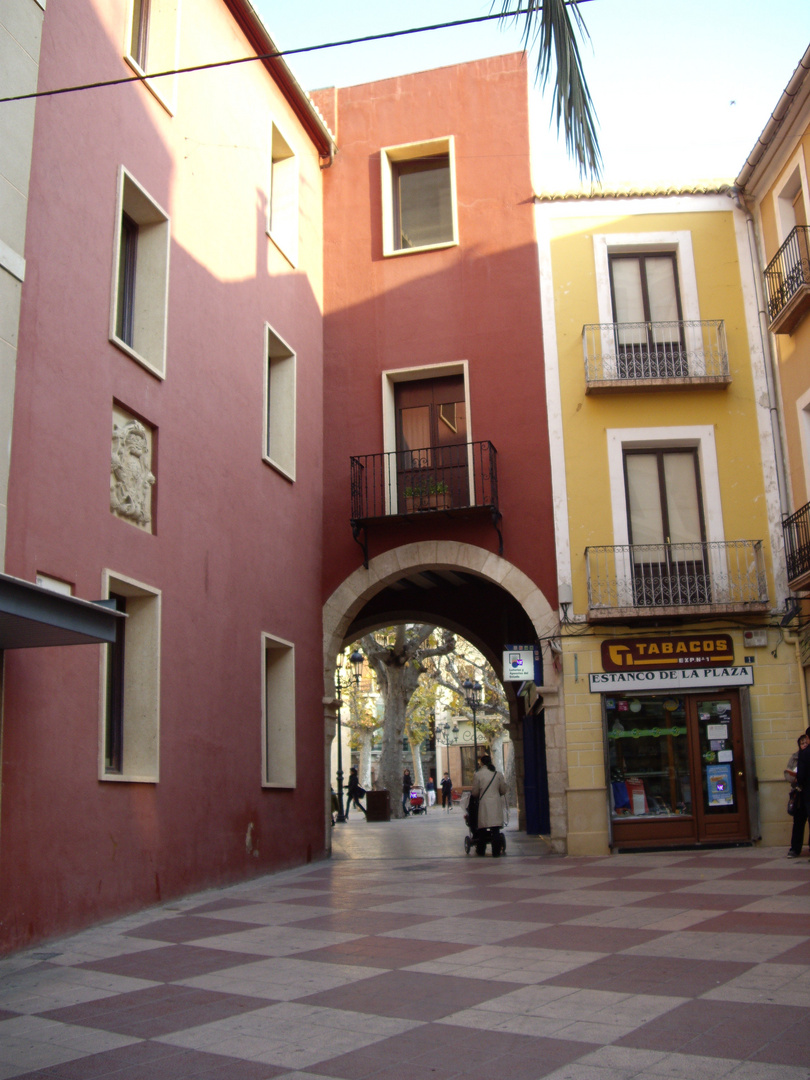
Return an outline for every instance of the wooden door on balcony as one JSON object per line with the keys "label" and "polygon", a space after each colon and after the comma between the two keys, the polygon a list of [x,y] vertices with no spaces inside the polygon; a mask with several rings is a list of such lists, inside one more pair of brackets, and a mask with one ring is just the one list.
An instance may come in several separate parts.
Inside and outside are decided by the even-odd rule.
{"label": "wooden door on balcony", "polygon": [[631,379],[684,377],[689,373],[682,327],[682,319],[675,253],[668,252],[644,254],[614,254],[610,256],[611,289],[616,336],[618,377]]}
{"label": "wooden door on balcony", "polygon": [[711,603],[711,585],[706,556],[704,523],[697,453],[696,448],[627,450],[624,458],[629,532],[632,565],[634,605],[641,607],[663,607],[705,605]]}
{"label": "wooden door on balcony", "polygon": [[463,375],[426,379],[396,384],[395,391],[397,442],[397,493],[399,513],[466,506],[470,504],[466,409]]}

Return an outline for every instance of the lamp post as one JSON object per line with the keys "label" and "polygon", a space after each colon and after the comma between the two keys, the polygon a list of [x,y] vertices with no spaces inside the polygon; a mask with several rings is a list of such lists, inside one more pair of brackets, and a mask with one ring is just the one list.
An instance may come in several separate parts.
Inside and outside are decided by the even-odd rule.
{"label": "lamp post", "polygon": [[446,749],[446,771],[449,772],[449,747],[451,743],[450,734],[454,736],[458,734],[459,729],[457,721],[451,725],[449,721],[446,721],[435,724],[435,731],[440,740],[444,741]]}
{"label": "lamp post", "polygon": [[357,649],[349,657],[353,670],[352,674],[345,672],[342,655],[335,672],[335,684],[337,700],[336,712],[337,732],[337,793],[338,807],[337,822],[344,823],[346,819],[344,812],[343,788],[342,749],[342,726],[341,721],[342,691],[348,689],[354,680],[355,686],[359,686],[364,658],[362,653]]}
{"label": "lamp post", "polygon": [[475,769],[478,769],[477,732],[477,728],[476,717],[477,709],[481,702],[482,687],[478,680],[474,682],[468,678],[463,684],[466,704],[472,710]]}

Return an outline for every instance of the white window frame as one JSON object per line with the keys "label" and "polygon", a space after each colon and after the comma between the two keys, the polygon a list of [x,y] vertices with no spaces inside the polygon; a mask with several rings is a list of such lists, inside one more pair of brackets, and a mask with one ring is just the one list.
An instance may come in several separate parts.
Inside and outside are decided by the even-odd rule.
{"label": "white window frame", "polygon": [[779,247],[783,244],[796,224],[793,201],[797,193],[801,191],[805,212],[805,219],[810,224],[810,196],[804,155],[800,147],[785,167],[781,181],[774,187],[772,195]]}
{"label": "white window frame", "polygon": [[146,68],[142,67],[131,51],[136,5],[134,0],[127,0],[123,53],[125,61],[137,75],[143,77],[144,84],[155,98],[169,114],[173,115],[176,107],[177,85],[177,76],[173,75],[155,79],[144,78],[149,74],[176,70],[179,65],[179,25],[181,0],[141,0],[148,8],[149,29],[147,47]]}
{"label": "white window frame", "polygon": [[803,472],[805,484],[805,501],[810,503],[810,388],[797,398],[796,403],[798,422],[802,452]]}
{"label": "white window frame", "polygon": [[263,460],[274,469],[292,482],[296,478],[297,355],[273,329],[269,323],[265,323],[263,438]]}
{"label": "white window frame", "polygon": [[[463,360],[439,364],[386,370],[382,372],[382,399],[383,439],[384,453],[389,454],[396,452],[396,407],[395,388],[398,383],[462,374],[464,382],[464,395],[467,419],[467,444],[473,444],[469,380],[469,361]],[[386,498],[393,501],[397,496],[397,485],[392,477],[386,475],[385,484]],[[473,499],[474,472],[472,452],[468,451],[468,472],[470,480],[470,498]],[[386,514],[396,514],[397,507],[388,503],[386,507]],[[391,458],[385,457],[386,471],[390,466]]]}
{"label": "white window frame", "polygon": [[[296,787],[296,708],[295,647],[293,643],[262,631],[261,638],[261,684],[262,688],[261,727],[261,787],[266,788],[280,788],[291,789]],[[272,698],[272,708],[267,707]]]}
{"label": "white window frame", "polygon": [[[165,379],[168,306],[170,236],[170,221],[166,213],[124,166],[120,166],[118,174],[109,340],[157,377]],[[124,214],[133,220],[138,228],[134,297],[133,340],[131,346],[118,335],[120,263]]]}
{"label": "white window frame", "polygon": [[[706,543],[722,543],[725,539],[714,427],[707,425],[647,428],[607,429],[606,434],[613,531],[613,546],[626,548],[630,543],[624,465],[624,452],[633,449],[659,449],[682,448],[697,449]],[[721,575],[725,567],[719,562],[714,566],[711,559],[722,560],[722,549],[711,547],[710,570],[715,576]],[[619,581],[632,582],[629,554],[623,573],[618,573]],[[633,606],[632,596],[621,601],[622,605]]]}
{"label": "white window frame", "polygon": [[276,122],[272,121],[270,127],[270,156],[267,210],[267,234],[281,253],[293,267],[297,267],[299,242],[299,191],[300,181],[298,157],[291,142]]}
{"label": "white window frame", "polygon": [[159,777],[161,612],[162,591],[106,568],[102,573],[102,595],[108,598],[114,592],[128,599],[127,607],[124,688],[123,759],[121,773],[106,771],[107,676],[110,650],[109,646],[101,647],[100,681],[99,780],[114,782],[158,783]]}
{"label": "white window frame", "polygon": [[[691,233],[687,230],[627,233],[618,234],[596,233],[593,237],[595,274],[600,325],[612,325],[614,320],[609,260],[611,255],[624,253],[631,254],[675,253],[682,314],[685,323],[700,323],[700,309]],[[696,368],[694,358],[702,354],[702,338],[700,327],[686,325],[685,338],[690,374],[701,375],[701,371]],[[613,334],[601,342],[606,378],[618,378],[618,367]]]}
{"label": "white window frame", "polygon": [[[439,250],[459,245],[457,190],[454,137],[450,135],[442,138],[383,148],[380,155],[381,163],[382,231],[384,256],[399,256],[434,250]],[[394,196],[394,174],[393,163],[436,156],[440,154],[448,154],[449,163],[452,222],[452,239],[438,243],[408,248],[396,248],[395,243]]]}

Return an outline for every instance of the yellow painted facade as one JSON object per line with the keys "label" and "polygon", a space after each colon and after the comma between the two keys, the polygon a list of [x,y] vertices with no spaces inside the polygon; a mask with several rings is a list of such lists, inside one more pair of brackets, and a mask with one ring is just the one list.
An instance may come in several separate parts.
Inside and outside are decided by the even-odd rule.
{"label": "yellow painted facade", "polygon": [[[637,823],[647,832],[640,846],[674,846],[689,814],[658,799],[658,817],[618,818],[608,774],[611,743],[605,702],[617,707],[607,693],[591,692],[588,675],[604,671],[600,647],[605,639],[721,632],[731,634],[734,664],[753,669],[753,686],[727,691],[741,717],[745,762],[736,748],[731,769],[743,774],[749,806],[743,839],[787,846],[789,834],[783,768],[805,723],[795,645],[779,625],[787,590],[782,555],[777,470],[757,309],[756,270],[750,259],[745,215],[728,194],[714,194],[548,200],[538,204],[538,233],[545,284],[543,295],[544,345],[552,439],[561,610],[562,680],[566,735],[568,842],[569,854],[603,854],[618,847],[616,821],[627,835]],[[722,552],[728,542],[744,541],[750,562],[759,551],[763,577],[757,603],[732,603],[719,610],[711,601],[683,612],[677,602],[651,613],[637,597],[608,621],[589,597],[589,547],[629,552],[625,457],[629,450],[695,448],[706,536]],[[603,388],[586,370],[583,327],[624,321],[616,317],[608,258],[674,252],[690,376],[693,363],[688,320],[723,320],[729,373],[726,381],[674,378],[651,380],[625,378],[624,385]],[[765,632],[764,644],[744,643],[743,631],[756,628]],[[696,842],[721,842],[705,830]],[[693,766],[692,787],[706,765]],[[720,753],[720,760],[731,761],[731,750]]]}

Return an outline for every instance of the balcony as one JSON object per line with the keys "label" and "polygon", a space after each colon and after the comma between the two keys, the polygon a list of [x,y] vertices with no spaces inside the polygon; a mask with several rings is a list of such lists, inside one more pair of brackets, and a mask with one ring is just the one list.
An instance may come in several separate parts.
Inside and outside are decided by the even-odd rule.
{"label": "balcony", "polygon": [[806,589],[810,584],[810,503],[783,520],[783,531],[788,581],[791,589]]}
{"label": "balcony", "polygon": [[682,321],[596,324],[583,326],[582,339],[587,393],[636,390],[649,390],[691,387],[724,387],[730,383],[727,345],[723,320],[699,321]]}
{"label": "balcony", "polygon": [[810,226],[796,226],[765,270],[765,278],[768,296],[769,329],[776,334],[791,334],[810,309]]}
{"label": "balcony", "polygon": [[761,541],[740,541],[646,545],[599,546],[586,548],[589,620],[606,621],[760,612],[768,609],[768,595]]}
{"label": "balcony", "polygon": [[503,547],[499,524],[501,516],[498,505],[497,451],[489,441],[479,442],[351,457],[351,523],[354,536],[363,548],[366,566],[368,555],[366,538],[368,525],[394,519],[406,521],[489,516],[498,533],[500,555]]}

